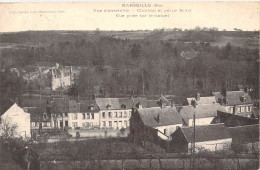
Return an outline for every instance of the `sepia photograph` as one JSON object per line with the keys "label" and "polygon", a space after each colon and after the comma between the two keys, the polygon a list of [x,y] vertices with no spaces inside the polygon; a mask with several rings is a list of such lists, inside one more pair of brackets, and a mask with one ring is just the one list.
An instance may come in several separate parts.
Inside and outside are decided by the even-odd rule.
{"label": "sepia photograph", "polygon": [[146,2],[4,2],[0,3],[0,170],[209,170],[259,170],[259,92],[260,2],[236,2],[232,1],[212,2],[164,2],[160,1]]}

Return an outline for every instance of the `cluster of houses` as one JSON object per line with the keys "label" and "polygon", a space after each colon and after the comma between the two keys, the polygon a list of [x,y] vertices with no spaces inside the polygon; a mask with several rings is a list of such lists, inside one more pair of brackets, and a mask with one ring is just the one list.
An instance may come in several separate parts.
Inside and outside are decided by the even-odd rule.
{"label": "cluster of houses", "polygon": [[222,90],[221,92],[213,92],[211,96],[201,97],[199,93],[194,97],[187,99],[187,104],[182,106],[175,106],[172,101],[163,96],[157,100],[149,100],[145,98],[96,98],[92,100],[75,99],[71,99],[67,97],[51,97],[47,98],[31,97],[23,98],[23,100],[14,102],[9,101],[5,107],[1,107],[1,126],[8,117],[17,124],[17,128],[16,135],[24,137],[30,137],[31,130],[42,129],[86,129],[120,129],[125,128],[130,130],[129,138],[135,143],[146,146],[150,144],[155,144],[160,146],[169,152],[191,152],[192,145],[196,150],[205,149],[213,151],[233,148],[240,149],[245,145],[245,150],[255,151],[259,143],[259,130],[258,113],[254,113],[253,102],[249,94],[245,90],[233,91]]}

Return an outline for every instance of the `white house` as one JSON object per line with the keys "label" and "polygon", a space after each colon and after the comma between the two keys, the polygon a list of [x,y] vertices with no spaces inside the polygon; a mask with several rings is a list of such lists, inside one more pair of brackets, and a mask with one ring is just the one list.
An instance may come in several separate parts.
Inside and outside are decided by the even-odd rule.
{"label": "white house", "polygon": [[2,135],[7,127],[12,128],[13,126],[14,132],[14,137],[21,137],[26,138],[31,137],[30,120],[30,114],[25,112],[24,110],[15,103],[11,101],[7,100],[9,101],[1,101],[0,111],[1,119],[0,128],[1,126],[0,132]]}
{"label": "white house", "polygon": [[196,105],[196,107],[195,109],[193,105],[183,106],[180,111],[180,115],[183,121],[183,125],[186,126],[192,126],[193,124],[193,116],[195,113],[195,124],[198,125],[204,125],[211,124],[213,120],[217,115],[217,111],[220,110],[218,111],[226,112],[225,108],[220,105],[221,104],[216,103],[214,104],[202,104]]}

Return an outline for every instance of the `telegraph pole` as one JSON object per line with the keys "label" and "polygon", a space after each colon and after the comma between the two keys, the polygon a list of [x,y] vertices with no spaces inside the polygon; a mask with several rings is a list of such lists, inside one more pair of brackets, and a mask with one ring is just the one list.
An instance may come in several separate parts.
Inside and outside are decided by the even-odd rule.
{"label": "telegraph pole", "polygon": [[195,113],[194,111],[193,118],[193,123],[194,121],[193,126],[193,133],[194,131],[193,136],[193,147],[192,158],[193,156],[192,163],[192,169],[194,170],[195,166],[194,168],[195,159],[194,161],[195,149]]}

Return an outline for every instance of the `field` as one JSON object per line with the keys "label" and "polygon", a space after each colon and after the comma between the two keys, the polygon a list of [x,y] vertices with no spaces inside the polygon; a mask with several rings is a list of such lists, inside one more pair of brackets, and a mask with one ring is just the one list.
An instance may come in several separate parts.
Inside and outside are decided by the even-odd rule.
{"label": "field", "polygon": [[246,47],[250,49],[255,49],[259,48],[259,39],[255,38],[243,37],[233,37],[223,36],[221,37],[216,41],[211,44],[212,46],[225,47],[228,42],[232,44],[232,46],[242,47]]}

